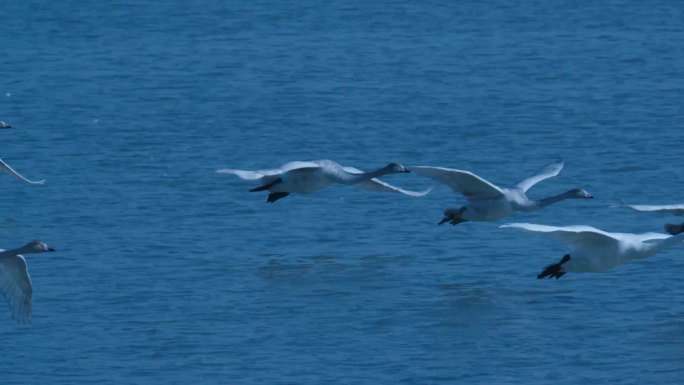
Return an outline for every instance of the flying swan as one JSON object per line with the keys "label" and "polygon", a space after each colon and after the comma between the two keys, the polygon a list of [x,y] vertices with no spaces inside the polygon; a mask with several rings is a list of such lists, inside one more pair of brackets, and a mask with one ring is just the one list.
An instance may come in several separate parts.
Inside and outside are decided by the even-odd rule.
{"label": "flying swan", "polygon": [[[684,215],[684,204],[655,205],[632,205],[624,203],[621,205],[611,207],[627,207],[637,211],[643,212],[647,212],[668,213],[673,215],[678,216]],[[676,235],[684,231],[684,223],[680,224],[673,224],[667,223],[665,225],[665,229],[669,234]]]}
{"label": "flying swan", "polygon": [[492,221],[509,215],[517,211],[534,211],[566,199],[577,199],[594,198],[587,191],[577,188],[565,192],[560,194],[537,200],[530,199],[526,194],[527,190],[536,184],[544,180],[558,175],[564,165],[561,160],[545,167],[536,174],[524,180],[509,188],[501,188],[482,178],[468,171],[439,167],[420,166],[410,167],[410,170],[448,185],[456,192],[461,194],[469,201],[466,205],[459,208],[447,208],[444,213],[444,217],[439,224],[450,222],[453,226],[466,221]]}
{"label": "flying swan", "polygon": [[13,176],[23,182],[29,184],[37,185],[41,185],[44,184],[45,180],[33,181],[30,180],[26,178],[20,174],[11,167],[5,162],[1,159],[0,160],[0,167],[2,170],[8,174]]}
{"label": "flying swan", "polygon": [[[28,184],[43,184],[45,180],[36,181],[32,181],[26,178],[17,172],[1,159],[0,160],[0,168],[5,172],[15,177],[21,181]],[[0,129],[7,128],[11,128],[12,126],[0,120]]]}
{"label": "flying swan", "polygon": [[32,314],[32,286],[25,259],[21,254],[51,252],[56,251],[48,246],[43,242],[39,241],[33,241],[18,249],[8,250],[0,250],[0,291],[6,299],[12,314],[12,318],[20,323],[30,323]]}
{"label": "flying swan", "polygon": [[513,223],[500,226],[502,228],[514,228],[546,235],[571,245],[570,251],[562,257],[559,263],[548,265],[536,278],[541,279],[547,277],[559,278],[568,272],[601,272],[632,260],[643,259],[650,257],[661,251],[681,243],[684,239],[684,233],[673,236],[667,234],[655,233],[634,234],[630,233],[609,233],[590,226],[581,225],[560,227],[525,223]]}
{"label": "flying swan", "polygon": [[406,190],[396,187],[382,181],[376,178],[384,175],[398,173],[406,173],[411,172],[400,164],[391,163],[382,168],[369,172],[364,172],[353,167],[344,167],[332,160],[317,160],[313,161],[295,161],[284,164],[280,168],[254,171],[230,169],[220,169],[215,172],[235,175],[244,180],[257,180],[261,185],[250,190],[252,192],[270,190],[267,202],[273,202],[286,197],[292,193],[307,194],[315,192],[325,188],[334,183],[350,185],[369,190],[400,193],[411,196],[423,196],[429,193],[431,189],[419,192]]}
{"label": "flying swan", "polygon": [[668,213],[673,215],[678,216],[684,215],[684,204],[657,205],[638,205],[622,204],[624,205],[614,206],[615,207],[627,207],[637,211],[644,212],[651,212]]}

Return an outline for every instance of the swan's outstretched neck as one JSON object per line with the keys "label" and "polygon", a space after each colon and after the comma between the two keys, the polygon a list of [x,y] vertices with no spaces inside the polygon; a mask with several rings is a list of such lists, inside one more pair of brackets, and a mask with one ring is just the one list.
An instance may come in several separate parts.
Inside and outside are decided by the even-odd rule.
{"label": "swan's outstretched neck", "polygon": [[536,201],[537,206],[541,208],[554,204],[567,199],[574,199],[589,198],[593,198],[587,192],[585,196],[578,195],[578,191],[582,191],[577,189],[574,189],[555,195],[546,198],[540,199]]}
{"label": "swan's outstretched neck", "polygon": [[[373,171],[356,174],[346,172],[340,173],[336,176],[336,182],[343,184],[348,184],[352,185],[368,181],[374,178],[377,178],[389,174],[398,172],[388,165],[384,167]],[[408,172],[408,170],[404,171],[398,171],[401,172]]]}

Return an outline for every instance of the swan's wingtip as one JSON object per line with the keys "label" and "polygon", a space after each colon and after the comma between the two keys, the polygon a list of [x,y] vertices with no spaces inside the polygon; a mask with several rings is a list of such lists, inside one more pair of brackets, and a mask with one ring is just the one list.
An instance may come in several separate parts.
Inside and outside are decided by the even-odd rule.
{"label": "swan's wingtip", "polygon": [[507,223],[500,225],[499,228],[519,228],[528,226],[532,226],[534,224],[526,223]]}
{"label": "swan's wingtip", "polygon": [[417,196],[425,196],[432,192],[434,190],[435,186],[436,185],[433,185],[431,186],[425,190],[418,193]]}
{"label": "swan's wingtip", "polygon": [[24,183],[31,185],[44,185],[46,181],[45,179],[36,181],[32,181],[27,179],[23,181],[26,182]]}

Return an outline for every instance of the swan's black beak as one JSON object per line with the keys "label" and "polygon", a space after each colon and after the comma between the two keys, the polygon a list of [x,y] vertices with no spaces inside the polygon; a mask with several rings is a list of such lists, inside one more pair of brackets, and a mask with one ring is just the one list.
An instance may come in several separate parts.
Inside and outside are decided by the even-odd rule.
{"label": "swan's black beak", "polygon": [[50,248],[50,247],[46,250],[49,252],[54,252],[57,251],[53,248]]}
{"label": "swan's black beak", "polygon": [[442,225],[442,224],[451,220],[452,219],[448,217],[444,217],[438,224],[438,225]]}

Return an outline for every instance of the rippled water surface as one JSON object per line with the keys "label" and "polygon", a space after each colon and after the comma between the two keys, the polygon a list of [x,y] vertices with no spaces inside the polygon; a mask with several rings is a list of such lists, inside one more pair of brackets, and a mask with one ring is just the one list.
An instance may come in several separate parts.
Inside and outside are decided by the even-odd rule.
{"label": "rippled water surface", "polygon": [[[299,2],[233,1],[1,2],[3,31],[0,35],[0,117],[15,127],[1,132],[2,158],[28,177],[49,180],[43,188],[23,185],[0,175],[4,199],[0,200],[0,247],[13,248],[38,237],[58,249],[57,254],[28,256],[34,287],[34,323],[15,326],[4,304],[0,308],[0,384],[190,384],[513,384],[634,383],[681,384],[684,380],[684,248],[674,248],[647,260],[624,265],[603,274],[569,274],[557,281],[534,279],[542,266],[558,260],[567,247],[541,237],[497,227],[508,220],[560,225],[589,224],[612,232],[660,231],[664,222],[678,219],[608,207],[623,199],[631,203],[682,203],[684,124],[684,8],[675,2],[493,2]],[[535,198],[581,186],[595,195],[594,201],[569,201],[537,213],[520,214],[499,222],[438,226],[444,207],[462,205],[463,199],[440,185],[425,199],[366,192],[343,186],[267,204],[265,194],[246,192],[255,185],[212,172],[218,168],[266,169],[291,160],[328,158],[368,170],[390,162],[465,168],[504,186],[525,178],[560,156],[567,164],[562,173],[530,190]],[[412,174],[387,176],[386,181],[414,190],[429,187],[432,181]]]}

